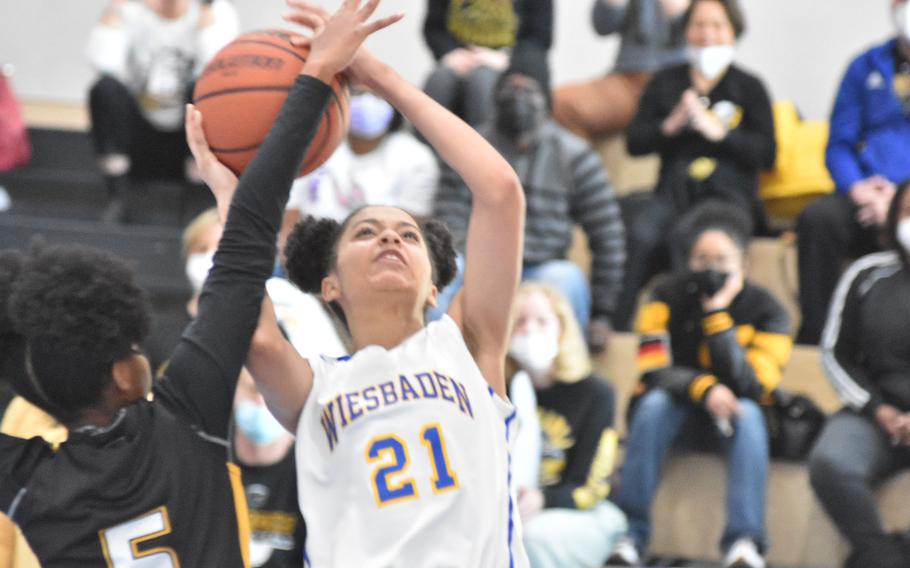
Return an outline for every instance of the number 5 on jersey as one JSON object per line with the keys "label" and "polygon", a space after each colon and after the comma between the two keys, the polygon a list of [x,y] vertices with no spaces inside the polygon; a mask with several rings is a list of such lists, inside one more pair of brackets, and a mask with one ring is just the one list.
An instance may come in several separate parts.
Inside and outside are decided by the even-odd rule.
{"label": "number 5 on jersey", "polygon": [[[409,477],[398,480],[397,476],[405,474],[410,462],[407,444],[400,438],[392,433],[374,438],[367,446],[366,459],[368,463],[379,463],[372,475],[373,492],[379,507],[420,497],[415,479]],[[432,423],[423,427],[420,433],[421,443],[426,449],[434,473],[431,485],[434,493],[438,494],[459,488],[458,478],[450,466],[444,438],[439,423]]]}

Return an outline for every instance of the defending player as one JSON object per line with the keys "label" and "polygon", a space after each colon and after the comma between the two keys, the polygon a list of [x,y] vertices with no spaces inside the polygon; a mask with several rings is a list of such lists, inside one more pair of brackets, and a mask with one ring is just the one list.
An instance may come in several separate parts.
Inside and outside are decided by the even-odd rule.
{"label": "defending player", "polygon": [[265,281],[272,272],[276,236],[291,184],[332,92],[324,82],[343,69],[369,34],[396,21],[395,17],[364,23],[380,0],[369,0],[361,10],[358,0],[349,0],[313,40],[311,54],[266,142],[241,179],[212,269],[201,296],[198,315],[174,352],[166,376],[153,387],[155,402],[145,400],[151,386],[149,364],[137,347],[149,327],[146,301],[125,264],[93,249],[66,246],[39,248],[26,255],[9,251],[0,255],[0,347],[2,374],[25,397],[53,415],[72,432],[56,454],[41,439],[26,440],[0,435],[0,509],[19,525],[45,568],[79,566],[232,567],[247,566],[246,510],[236,469],[229,461],[226,439],[235,385],[262,305]]}
{"label": "defending player", "polygon": [[[510,310],[519,278],[524,218],[523,190],[512,168],[480,135],[362,49],[347,74],[401,111],[471,188],[473,199],[463,296],[443,320],[426,325],[424,314],[455,270],[451,237],[438,222],[420,223],[401,209],[373,206],[359,210],[343,222],[305,220],[294,229],[286,251],[289,276],[303,290],[320,294],[345,317],[357,352],[347,359],[301,359],[280,334],[270,310],[263,310],[247,363],[274,414],[297,438],[299,483],[302,509],[308,526],[307,557],[313,567],[460,566],[473,568],[527,566],[509,488],[508,442],[514,426],[514,410],[506,400],[503,364],[507,343]],[[328,15],[319,8],[291,1],[299,10],[294,21],[320,29]]]}

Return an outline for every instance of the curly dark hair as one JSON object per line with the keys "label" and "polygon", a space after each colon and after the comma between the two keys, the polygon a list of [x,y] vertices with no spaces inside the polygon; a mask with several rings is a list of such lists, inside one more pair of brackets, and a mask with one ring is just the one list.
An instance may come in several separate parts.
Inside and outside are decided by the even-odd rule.
{"label": "curly dark hair", "polygon": [[[309,216],[298,222],[289,236],[285,246],[286,266],[289,279],[304,292],[317,294],[321,292],[322,281],[333,269],[337,260],[337,243],[352,218],[364,208],[359,208],[350,214],[343,223],[328,219],[319,219]],[[456,255],[452,234],[444,223],[436,220],[429,220],[418,224],[426,244],[431,262],[433,283],[440,291],[452,281],[457,272]]]}
{"label": "curly dark hair", "polygon": [[133,347],[147,335],[150,325],[149,306],[146,294],[136,283],[133,272],[127,265],[110,254],[88,247],[69,245],[33,246],[28,255],[6,250],[0,256],[0,326],[0,336],[4,337],[3,375],[23,397],[50,413],[65,425],[77,419],[83,411],[99,403],[103,392],[110,382],[112,364],[133,352]]}
{"label": "curly dark hair", "polygon": [[706,201],[695,208],[682,220],[685,236],[685,252],[687,256],[703,233],[712,230],[718,230],[729,236],[741,251],[745,254],[751,241],[753,230],[753,224],[752,219],[748,213],[740,207],[717,201]]}

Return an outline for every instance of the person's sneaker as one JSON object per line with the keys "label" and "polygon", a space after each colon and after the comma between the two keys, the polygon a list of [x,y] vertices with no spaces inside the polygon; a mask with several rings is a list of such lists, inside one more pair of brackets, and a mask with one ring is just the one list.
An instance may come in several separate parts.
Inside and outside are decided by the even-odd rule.
{"label": "person's sneaker", "polygon": [[729,548],[724,561],[724,568],[765,568],[766,564],[756,545],[751,539],[746,538],[742,538],[738,540]]}
{"label": "person's sneaker", "polygon": [[640,556],[633,539],[627,536],[621,536],[614,545],[606,564],[613,566],[641,566],[641,561]]}

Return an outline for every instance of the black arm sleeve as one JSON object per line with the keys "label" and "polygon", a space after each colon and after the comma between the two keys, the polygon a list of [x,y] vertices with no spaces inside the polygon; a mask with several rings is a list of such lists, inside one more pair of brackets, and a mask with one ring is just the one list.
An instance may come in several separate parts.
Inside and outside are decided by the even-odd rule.
{"label": "black arm sleeve", "polygon": [[438,62],[448,53],[464,45],[452,36],[447,27],[448,13],[450,2],[446,0],[427,0],[427,11],[423,28],[424,40]]}
{"label": "black arm sleeve", "polygon": [[832,385],[846,404],[855,410],[864,412],[873,419],[878,408],[884,402],[881,393],[867,371],[860,337],[863,332],[861,324],[861,303],[862,297],[859,291],[868,273],[855,270],[856,262],[842,278],[835,292],[822,338],[821,346],[823,367]]}
{"label": "black arm sleeve", "polygon": [[[595,389],[586,414],[575,436],[575,444],[568,452],[565,469],[559,483],[543,490],[546,508],[589,508],[606,498],[609,489],[608,478],[614,468],[615,454],[615,434],[613,430],[615,402],[612,389],[605,383],[596,385],[605,389]],[[588,488],[592,498],[576,499],[576,490]],[[591,380],[602,381],[599,377]]]}
{"label": "black arm sleeve", "polygon": [[332,91],[327,85],[312,77],[300,76],[292,89],[266,140],[242,176],[230,208],[223,235],[214,258],[214,265],[202,290],[197,318],[188,327],[172,356],[165,376],[155,387],[156,398],[201,430],[213,436],[226,439],[236,383],[247,354],[252,335],[257,325],[266,280],[272,274],[276,252],[276,237],[292,183],[318,126]]}
{"label": "black arm sleeve", "polygon": [[669,139],[661,132],[661,124],[669,114],[662,109],[661,101],[662,97],[661,93],[666,74],[657,73],[648,83],[643,94],[635,117],[628,127],[626,133],[626,138],[627,149],[630,155],[639,156],[661,151]]}

